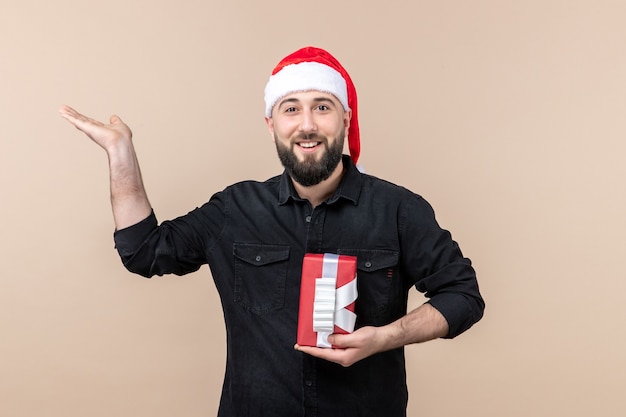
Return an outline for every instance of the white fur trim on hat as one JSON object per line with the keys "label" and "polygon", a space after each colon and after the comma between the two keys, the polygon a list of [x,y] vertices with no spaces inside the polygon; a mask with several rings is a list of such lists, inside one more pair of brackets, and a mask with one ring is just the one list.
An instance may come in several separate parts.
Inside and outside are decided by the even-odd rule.
{"label": "white fur trim on hat", "polygon": [[266,116],[271,117],[272,109],[279,99],[293,92],[316,90],[332,94],[339,100],[346,111],[350,110],[348,104],[348,98],[346,82],[339,72],[329,66],[316,62],[302,62],[295,64],[287,65],[278,72],[270,77],[265,89]]}

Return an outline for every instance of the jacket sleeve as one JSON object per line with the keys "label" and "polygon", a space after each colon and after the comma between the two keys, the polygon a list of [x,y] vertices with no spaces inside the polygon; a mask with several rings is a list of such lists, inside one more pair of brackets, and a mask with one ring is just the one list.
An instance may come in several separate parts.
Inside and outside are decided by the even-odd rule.
{"label": "jacket sleeve", "polygon": [[458,245],[447,230],[442,229],[436,221],[434,212],[429,203],[419,196],[416,196],[405,205],[401,215],[401,232],[404,258],[403,266],[409,279],[409,284],[414,286],[428,298],[428,302],[444,316],[449,326],[449,332],[446,338],[454,338],[468,329],[482,318],[485,306],[484,301],[480,293],[476,273],[469,258],[464,257]]}
{"label": "jacket sleeve", "polygon": [[196,271],[203,265],[207,263],[207,255],[225,224],[225,219],[221,196],[218,192],[209,202],[185,215],[169,221],[164,221],[159,225],[154,211],[145,219],[135,225],[114,232],[115,245],[124,265],[129,271],[145,277],[168,274],[182,275]]}

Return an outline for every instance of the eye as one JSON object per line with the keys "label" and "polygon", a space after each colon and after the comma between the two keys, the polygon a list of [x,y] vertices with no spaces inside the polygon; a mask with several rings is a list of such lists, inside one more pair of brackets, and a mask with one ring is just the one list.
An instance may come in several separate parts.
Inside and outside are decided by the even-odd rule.
{"label": "eye", "polygon": [[329,106],[328,106],[324,104],[319,104],[321,105],[318,105],[317,109],[321,111],[326,111],[330,110]]}
{"label": "eye", "polygon": [[292,106],[291,107],[287,107],[283,110],[285,113],[289,113],[297,111],[296,107]]}

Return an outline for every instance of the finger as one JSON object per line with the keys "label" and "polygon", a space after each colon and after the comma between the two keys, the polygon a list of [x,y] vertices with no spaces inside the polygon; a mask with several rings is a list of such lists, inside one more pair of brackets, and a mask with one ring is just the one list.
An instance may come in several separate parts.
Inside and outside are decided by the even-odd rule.
{"label": "finger", "polygon": [[349,350],[330,348],[322,348],[303,346],[299,346],[298,350],[302,352],[321,359],[336,363],[345,367],[352,365],[358,360],[355,357],[357,351],[353,349]]}
{"label": "finger", "polygon": [[324,354],[325,349],[309,346],[301,346],[297,344],[293,347],[299,351],[305,353],[315,356],[319,356]]}
{"label": "finger", "polygon": [[71,119],[79,121],[88,122],[100,125],[102,125],[102,123],[94,119],[88,117],[80,113],[74,109],[69,106],[64,105],[60,107],[59,111],[62,116],[68,119]]}
{"label": "finger", "polygon": [[295,349],[301,352],[317,357],[328,360],[336,361],[342,356],[346,355],[345,349],[335,348],[322,348],[309,346],[305,346],[295,345]]}
{"label": "finger", "polygon": [[333,349],[313,347],[309,346],[300,346],[296,345],[298,351],[320,358],[325,359],[330,359],[328,358],[334,354]]}
{"label": "finger", "polygon": [[61,114],[65,114],[75,112],[75,110],[71,107],[67,105],[61,105],[59,109],[59,111]]}
{"label": "finger", "polygon": [[61,116],[67,120],[71,123],[78,129],[85,132],[90,131],[94,127],[100,127],[104,126],[104,124],[94,119],[88,117],[80,113],[68,106],[65,106],[59,109]]}
{"label": "finger", "polygon": [[66,105],[64,105],[59,108],[60,115],[69,120],[70,119],[74,119],[87,118],[81,114],[71,107]]}
{"label": "finger", "polygon": [[86,133],[91,132],[95,126],[102,126],[99,122],[83,117],[77,117],[69,114],[62,116],[72,124],[78,129]]}

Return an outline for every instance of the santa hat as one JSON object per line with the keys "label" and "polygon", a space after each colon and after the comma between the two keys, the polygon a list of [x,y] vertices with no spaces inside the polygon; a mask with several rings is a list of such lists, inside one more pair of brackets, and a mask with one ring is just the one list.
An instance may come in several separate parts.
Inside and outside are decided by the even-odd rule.
{"label": "santa hat", "polygon": [[339,62],[329,53],[322,49],[314,47],[306,47],[296,51],[282,59],[274,69],[265,88],[265,100],[266,108],[265,115],[270,118],[272,110],[279,99],[293,92],[316,90],[332,94],[338,99],[346,111],[352,111],[348,132],[348,144],[351,157],[355,164],[359,158],[360,150],[360,141],[358,121],[356,90],[349,75]]}

